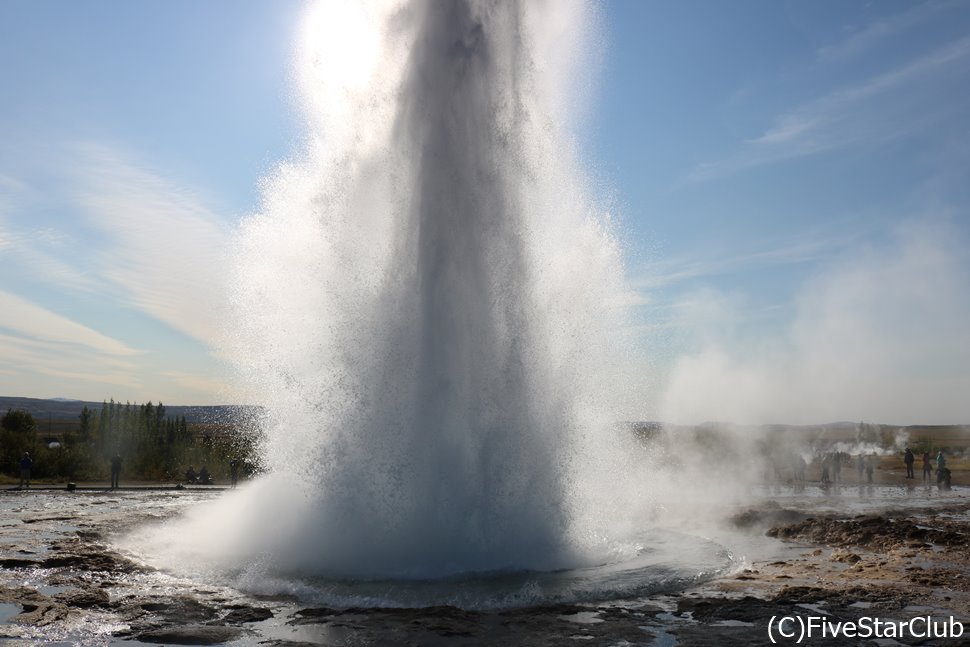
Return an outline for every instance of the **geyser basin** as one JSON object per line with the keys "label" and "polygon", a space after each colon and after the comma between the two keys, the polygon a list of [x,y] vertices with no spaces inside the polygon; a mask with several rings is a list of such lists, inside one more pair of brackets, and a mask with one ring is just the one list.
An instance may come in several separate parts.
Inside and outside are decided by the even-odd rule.
{"label": "geyser basin", "polygon": [[306,580],[301,593],[318,604],[340,607],[395,607],[414,608],[447,605],[469,610],[483,610],[591,602],[638,597],[662,591],[681,590],[722,573],[736,565],[732,555],[718,544],[695,536],[661,530],[645,532],[635,555],[621,561],[580,568],[544,572],[530,571],[496,573],[462,574],[431,580],[328,580],[319,578]]}

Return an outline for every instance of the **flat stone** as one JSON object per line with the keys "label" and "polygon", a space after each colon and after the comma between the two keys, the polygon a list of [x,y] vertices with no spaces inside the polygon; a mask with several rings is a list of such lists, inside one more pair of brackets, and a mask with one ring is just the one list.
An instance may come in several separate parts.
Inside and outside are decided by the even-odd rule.
{"label": "flat stone", "polygon": [[240,624],[263,621],[273,617],[272,611],[266,608],[246,606],[236,606],[231,608],[229,612],[222,622],[229,624]]}
{"label": "flat stone", "polygon": [[224,626],[202,625],[189,625],[185,626],[162,628],[145,631],[134,637],[141,642],[160,644],[197,645],[214,645],[230,641],[239,637],[241,633],[240,629]]}
{"label": "flat stone", "polygon": [[78,589],[61,592],[54,596],[57,601],[71,607],[80,608],[103,607],[108,607],[110,602],[108,593],[105,590],[97,588],[85,589],[87,590]]}

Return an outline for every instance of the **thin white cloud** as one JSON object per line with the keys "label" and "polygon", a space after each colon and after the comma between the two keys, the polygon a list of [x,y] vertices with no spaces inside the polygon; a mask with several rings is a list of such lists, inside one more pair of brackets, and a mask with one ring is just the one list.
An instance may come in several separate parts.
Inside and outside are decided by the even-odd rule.
{"label": "thin white cloud", "polygon": [[[86,399],[102,399],[106,393],[134,393],[140,389],[141,381],[132,355],[108,355],[99,347],[0,332],[0,355],[3,359],[0,369],[0,392],[11,395],[30,394],[40,397],[43,393],[49,396],[64,395]],[[106,390],[104,385],[111,385],[113,389]]]}
{"label": "thin white cloud", "polygon": [[0,249],[5,253],[5,259],[11,266],[15,265],[30,275],[31,279],[55,286],[60,290],[85,292],[94,294],[105,290],[107,286],[105,282],[99,279],[83,262],[84,253],[66,254],[62,245],[51,247],[38,238],[32,238],[29,233],[9,232],[0,229]]}
{"label": "thin white cloud", "polygon": [[699,165],[688,174],[686,182],[700,182],[724,177],[752,168],[780,161],[863,144],[874,144],[892,140],[935,124],[939,115],[947,114],[951,107],[940,103],[939,96],[922,90],[926,83],[950,80],[954,86],[966,81],[967,62],[970,57],[970,37],[964,37],[896,68],[871,77],[854,85],[836,90],[801,105],[781,115],[760,135],[743,143],[736,152],[720,160]]}
{"label": "thin white cloud", "polygon": [[[11,175],[0,173],[0,218],[6,213],[12,211],[19,200],[21,195],[27,191],[26,185],[19,179]],[[0,244],[2,244],[2,238],[0,238]]]}
{"label": "thin white cloud", "polygon": [[902,35],[952,9],[958,8],[966,4],[958,1],[934,1],[915,4],[900,12],[879,18],[859,29],[853,31],[840,42],[825,46],[819,49],[818,54],[819,58],[826,61],[841,62],[869,51],[895,37]]}
{"label": "thin white cloud", "polygon": [[[17,370],[0,370],[0,392],[58,395],[96,399],[123,394],[135,400],[161,397],[177,402],[207,402],[230,390],[214,376],[220,372],[210,357],[198,357],[199,375],[165,375],[165,356],[179,349],[177,338],[153,326],[143,332],[130,329],[140,321],[134,310],[210,347],[220,341],[223,287],[221,261],[229,231],[229,220],[205,206],[205,201],[159,173],[148,170],[112,145],[87,144],[54,147],[30,168],[0,168],[0,255],[5,269],[0,284],[0,364]],[[95,314],[112,325],[114,338],[101,333],[105,324],[77,321],[72,311],[41,307],[38,303],[54,303],[62,293],[72,300],[89,296],[103,305]],[[126,339],[138,339],[139,353],[116,339],[122,333]],[[24,297],[28,292],[37,296],[33,304]]]}
{"label": "thin white cloud", "polygon": [[39,368],[38,372],[44,376],[88,384],[100,384],[113,385],[117,387],[122,387],[126,390],[130,390],[139,384],[131,372],[92,371],[68,371],[57,367],[45,366]]}
{"label": "thin white cloud", "polygon": [[71,262],[77,260],[67,258],[63,255],[59,255],[28,245],[19,247],[14,253],[18,258],[21,267],[29,267],[33,278],[55,286],[64,291],[76,291],[95,294],[104,292],[107,286],[105,282],[98,277],[81,263]]}
{"label": "thin white cloud", "polygon": [[820,118],[815,115],[794,113],[781,117],[776,126],[751,142],[755,144],[766,145],[781,145],[795,141],[804,136],[820,124]]}
{"label": "thin white cloud", "polygon": [[0,248],[21,274],[51,287],[100,294],[121,291],[122,300],[116,304],[130,306],[209,346],[218,340],[222,296],[225,292],[221,267],[228,234],[227,219],[207,208],[201,199],[158,174],[138,166],[113,147],[100,144],[86,144],[68,148],[53,156],[54,166],[45,172],[69,188],[69,193],[54,196],[52,205],[26,182],[8,174],[0,177],[0,197],[7,196],[0,204],[15,222],[28,223],[31,209],[55,210],[70,214],[79,210],[85,218],[70,222],[70,234],[59,222],[38,226],[11,226],[0,211]]}
{"label": "thin white cloud", "polygon": [[84,162],[76,172],[76,199],[89,221],[99,230],[102,241],[96,257],[97,271],[100,276],[122,288],[130,305],[205,344],[213,344],[219,337],[219,323],[225,290],[222,258],[228,236],[228,228],[223,217],[208,209],[197,196],[181,189],[158,175],[132,164],[116,151],[102,146],[88,146],[83,149]]}
{"label": "thin white cloud", "polygon": [[74,240],[61,228],[49,225],[35,226],[35,212],[52,210],[37,200],[39,192],[26,181],[7,175],[0,175],[0,250],[3,254],[7,278],[18,275],[28,277],[33,282],[44,283],[57,289],[95,293],[104,291],[107,285],[93,274],[92,269],[86,261],[88,252],[95,242]]}
{"label": "thin white cloud", "polygon": [[107,336],[9,292],[0,290],[0,327],[17,333],[27,338],[61,344],[73,344],[83,346],[110,355],[132,355],[137,352],[122,342]]}
{"label": "thin white cloud", "polygon": [[852,244],[852,237],[844,233],[837,238],[826,239],[822,238],[800,240],[794,243],[771,246],[741,254],[733,254],[719,257],[707,255],[702,258],[689,258],[669,259],[640,266],[630,283],[635,289],[648,290],[661,288],[691,280],[716,277],[752,268],[763,268],[811,262]]}

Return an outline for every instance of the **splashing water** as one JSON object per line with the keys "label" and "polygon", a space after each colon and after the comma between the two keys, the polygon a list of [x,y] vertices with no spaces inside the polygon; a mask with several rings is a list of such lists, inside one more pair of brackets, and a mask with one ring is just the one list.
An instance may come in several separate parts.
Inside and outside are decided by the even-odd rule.
{"label": "splashing water", "polygon": [[269,476],[205,512],[207,530],[190,519],[205,559],[269,573],[360,579],[445,577],[457,574],[579,568],[635,556],[641,548],[622,541],[636,487],[622,485],[630,453],[610,419],[622,347],[622,265],[605,217],[593,210],[567,133],[578,96],[570,86],[582,59],[591,9],[586,3],[485,1],[359,3],[324,4],[309,12],[297,71],[309,128],[306,157],[283,166],[266,182],[261,213],[244,221],[238,235],[232,348],[247,381],[267,406],[262,453]]}

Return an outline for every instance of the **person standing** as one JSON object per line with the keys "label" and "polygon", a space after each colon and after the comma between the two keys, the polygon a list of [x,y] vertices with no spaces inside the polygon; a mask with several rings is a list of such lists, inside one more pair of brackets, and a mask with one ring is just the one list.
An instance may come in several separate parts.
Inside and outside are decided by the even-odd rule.
{"label": "person standing", "polygon": [[931,478],[932,474],[932,465],[931,458],[929,452],[924,452],[922,457],[923,473],[923,482],[929,482]]}
{"label": "person standing", "polygon": [[111,489],[117,489],[119,486],[119,480],[122,462],[121,455],[116,453],[111,460]]}
{"label": "person standing", "polygon": [[230,474],[231,488],[235,488],[237,484],[238,474],[238,460],[234,459],[230,461],[229,467],[230,469]]}
{"label": "person standing", "polygon": [[874,455],[870,454],[867,458],[865,465],[866,474],[867,478],[867,483],[873,483],[873,473],[875,465],[875,459]]}
{"label": "person standing", "polygon": [[26,483],[26,488],[29,489],[30,483],[30,474],[33,462],[28,452],[24,452],[23,456],[20,461],[20,489],[24,489]]}
{"label": "person standing", "polygon": [[906,478],[908,479],[915,478],[914,471],[914,467],[915,457],[911,449],[907,447],[904,453],[904,461],[906,468]]}

